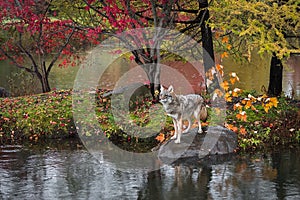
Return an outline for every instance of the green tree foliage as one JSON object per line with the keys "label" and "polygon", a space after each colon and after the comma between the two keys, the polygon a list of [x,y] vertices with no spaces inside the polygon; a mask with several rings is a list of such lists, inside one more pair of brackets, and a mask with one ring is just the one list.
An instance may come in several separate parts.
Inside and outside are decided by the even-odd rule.
{"label": "green tree foliage", "polygon": [[[281,59],[293,53],[300,53],[300,45],[299,41],[300,35],[300,11],[299,13],[300,3],[298,0],[281,1],[271,0],[262,0],[258,1],[254,0],[215,0],[210,8],[211,12],[211,18],[210,23],[217,35],[218,36],[228,36],[233,48],[230,48],[230,52],[240,56],[242,54],[251,60],[251,52],[255,47],[261,55],[265,52],[271,53],[275,53],[278,58]],[[227,46],[224,47],[228,50]]]}

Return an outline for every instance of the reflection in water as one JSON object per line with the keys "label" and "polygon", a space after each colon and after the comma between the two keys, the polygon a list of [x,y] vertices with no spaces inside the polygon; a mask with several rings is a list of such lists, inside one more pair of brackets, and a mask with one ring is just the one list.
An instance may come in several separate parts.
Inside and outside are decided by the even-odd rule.
{"label": "reflection in water", "polygon": [[127,173],[123,174],[114,169],[113,165],[106,163],[99,164],[87,151],[55,151],[49,150],[41,152],[32,152],[27,149],[2,147],[0,158],[0,172],[1,176],[0,193],[0,199],[90,199],[115,199],[122,197],[129,199],[135,199],[138,191],[138,186],[142,184],[143,179],[142,174]]}
{"label": "reflection in water", "polygon": [[240,63],[232,58],[227,58],[222,60],[222,65],[224,65],[225,78],[227,78],[229,73],[234,72],[236,72],[240,79],[240,82],[236,83],[235,86],[245,90],[251,90],[253,89],[259,92],[261,91],[261,87],[264,86],[266,89],[268,86],[269,79],[270,63],[271,57],[267,56],[263,58],[261,57],[257,54],[253,53],[251,57],[251,62],[246,62]]}
{"label": "reflection in water", "polygon": [[[253,52],[251,63],[238,63],[229,58],[222,61],[222,65],[224,65],[225,77],[231,72],[236,72],[241,80],[236,86],[247,90],[254,89],[260,93],[262,85],[267,88],[269,79],[270,56],[266,56],[263,58]],[[193,63],[193,67],[191,63],[169,62],[164,65],[175,69],[172,71],[165,67],[164,71],[164,67],[161,74],[161,83],[166,86],[172,84],[179,89],[179,93],[185,93],[194,92],[198,93],[202,91],[203,87],[203,67]],[[110,64],[103,75],[99,79],[99,87],[104,88],[113,89],[118,81],[122,79],[125,73],[133,69],[136,65],[133,61],[129,61],[124,58],[120,57]],[[300,56],[293,56],[284,64],[283,83],[283,89],[286,94],[290,96],[293,90],[295,97],[300,98]],[[50,74],[50,83],[52,88],[61,89],[68,89],[73,87],[74,82],[79,66],[64,68],[54,67]],[[0,61],[0,86],[10,90],[10,87],[8,83],[8,77],[20,70],[10,64],[6,61]],[[148,81],[147,76],[141,67],[137,67],[129,74],[132,76],[127,79],[122,81],[128,84],[135,82],[147,83]],[[103,56],[99,57],[99,61],[107,61],[112,55],[108,53],[103,53]],[[183,88],[181,91],[180,87],[184,87],[184,79],[187,79],[192,87],[192,89],[188,88]],[[35,85],[37,92],[39,89],[39,84]],[[24,90],[30,86],[24,86]],[[16,81],[16,85],[20,84]]]}
{"label": "reflection in water", "polygon": [[171,166],[167,165],[156,171],[146,172],[129,170],[125,172],[121,172],[116,169],[114,164],[105,161],[99,162],[92,157],[86,150],[61,150],[49,148],[35,150],[31,147],[30,149],[20,146],[1,146],[0,151],[0,172],[1,176],[0,187],[0,199],[170,199],[174,200],[179,199],[300,199],[300,164],[299,151],[279,151],[267,155],[245,156],[229,156],[222,160],[207,161],[179,162]]}
{"label": "reflection in water", "polygon": [[[175,62],[168,62],[161,64],[161,75],[160,73],[161,84],[167,87],[172,84],[176,90],[177,94],[200,93],[205,89],[203,76],[204,72],[203,67],[200,62],[186,63],[177,61]],[[146,84],[150,82],[149,81],[146,74],[142,68],[133,62],[129,62],[124,58],[120,58],[115,60],[112,64],[108,66],[103,74],[100,78],[99,83],[99,88],[104,88],[108,89],[121,88],[127,85],[138,83]]]}
{"label": "reflection in water", "polygon": [[[222,61],[222,65],[224,65],[224,70],[227,75],[232,72],[236,72],[240,78],[240,82],[235,85],[235,86],[245,90],[250,90],[254,89],[262,94],[261,89],[263,85],[267,89],[269,83],[269,79],[270,63],[271,57],[269,56],[261,57],[257,54],[252,53],[252,61],[249,63],[240,63],[236,62],[232,59],[229,58]],[[295,56],[290,57],[287,61],[282,64],[284,64],[283,79],[283,91],[286,96],[292,96],[299,99],[300,97],[300,56]]]}

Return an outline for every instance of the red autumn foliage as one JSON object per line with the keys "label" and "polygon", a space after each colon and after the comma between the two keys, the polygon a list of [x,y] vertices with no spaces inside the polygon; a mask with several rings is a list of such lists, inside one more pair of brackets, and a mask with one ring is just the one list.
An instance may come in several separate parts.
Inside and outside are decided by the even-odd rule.
{"label": "red autumn foliage", "polygon": [[[42,85],[43,92],[51,91],[48,80],[49,73],[54,65],[60,58],[64,57],[66,59],[61,64],[61,66],[68,65],[72,65],[72,61],[76,60],[76,56],[71,58],[73,54],[89,43],[96,43],[97,41],[95,37],[90,37],[86,33],[87,30],[81,30],[73,26],[73,22],[70,20],[55,19],[56,13],[51,11],[51,4],[46,1],[36,0],[26,0],[22,1],[9,0],[5,1],[0,1],[0,26],[2,37],[1,35],[0,48],[0,59],[6,59],[10,60],[12,64],[31,73],[36,75],[39,79]],[[100,29],[93,29],[94,32]]]}

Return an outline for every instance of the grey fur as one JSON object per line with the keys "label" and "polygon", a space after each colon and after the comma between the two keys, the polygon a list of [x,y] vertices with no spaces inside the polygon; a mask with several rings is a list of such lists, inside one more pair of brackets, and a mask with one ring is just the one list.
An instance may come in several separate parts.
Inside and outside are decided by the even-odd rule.
{"label": "grey fur", "polygon": [[[161,87],[160,97],[160,101],[162,104],[167,114],[173,118],[173,120],[175,132],[174,136],[171,137],[171,139],[175,139],[176,137],[175,143],[180,143],[181,134],[183,133],[187,133],[188,132],[190,128],[192,123],[191,119],[193,115],[195,115],[194,116],[198,122],[199,129],[198,130],[199,133],[202,133],[201,125],[200,116],[201,109],[203,105],[203,98],[199,95],[195,94],[181,95],[175,95],[174,90],[172,84],[168,89]],[[182,132],[182,121],[184,120],[188,120],[189,124],[187,128]]]}

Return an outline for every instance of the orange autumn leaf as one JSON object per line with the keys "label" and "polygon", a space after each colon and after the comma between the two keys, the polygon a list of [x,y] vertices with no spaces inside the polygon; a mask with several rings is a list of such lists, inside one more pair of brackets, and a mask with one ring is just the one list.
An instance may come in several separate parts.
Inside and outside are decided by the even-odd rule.
{"label": "orange autumn leaf", "polygon": [[242,135],[246,135],[247,133],[246,129],[242,127],[241,129],[240,127],[239,133]]}
{"label": "orange autumn leaf", "polygon": [[229,51],[232,47],[232,45],[228,44],[227,43],[226,47]]}
{"label": "orange autumn leaf", "polygon": [[221,83],[221,87],[226,91],[228,91],[229,87],[229,85],[228,81],[224,81]]}
{"label": "orange autumn leaf", "polygon": [[238,130],[238,128],[231,124],[225,124],[225,127],[232,131],[237,132]]}
{"label": "orange autumn leaf", "polygon": [[236,79],[234,78],[230,78],[230,81],[232,85],[236,82]]}
{"label": "orange autumn leaf", "polygon": [[252,105],[251,108],[251,110],[256,111],[258,110]]}
{"label": "orange autumn leaf", "polygon": [[162,133],[160,133],[155,139],[159,141],[159,142],[163,142],[165,139],[165,135]]}
{"label": "orange autumn leaf", "polygon": [[222,77],[224,75],[223,68],[223,66],[219,64],[217,64],[216,67],[217,70],[220,74]]}
{"label": "orange autumn leaf", "polygon": [[201,122],[201,126],[208,126],[209,124],[209,122]]}
{"label": "orange autumn leaf", "polygon": [[246,105],[244,106],[246,110],[247,109],[248,109],[252,107],[252,101],[247,99],[244,99],[240,102],[242,102],[242,104]]}
{"label": "orange autumn leaf", "polygon": [[240,121],[245,121],[246,123],[247,119],[247,115],[245,111],[242,111],[237,114],[236,115],[237,119],[242,120]]}
{"label": "orange autumn leaf", "polygon": [[251,101],[247,101],[247,104],[245,106],[246,109],[248,109],[252,107],[252,102]]}
{"label": "orange autumn leaf", "polygon": [[206,76],[209,80],[213,80],[214,79],[212,70],[208,70],[210,71],[206,72]]}
{"label": "orange autumn leaf", "polygon": [[229,42],[229,38],[226,36],[222,38],[222,43],[228,43]]}
{"label": "orange autumn leaf", "polygon": [[232,98],[230,93],[228,91],[225,95],[225,100],[228,102],[232,102]]}
{"label": "orange autumn leaf", "polygon": [[221,59],[222,58],[228,57],[228,53],[227,52],[223,52],[221,55]]}
{"label": "orange autumn leaf", "polygon": [[235,82],[239,81],[239,79],[236,75],[236,77],[232,77],[231,76],[230,81],[232,85],[236,83]]}
{"label": "orange autumn leaf", "polygon": [[235,105],[234,103],[233,109],[235,110],[240,109],[238,110],[242,110],[242,105],[239,104],[241,103],[236,103]]}

